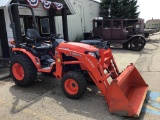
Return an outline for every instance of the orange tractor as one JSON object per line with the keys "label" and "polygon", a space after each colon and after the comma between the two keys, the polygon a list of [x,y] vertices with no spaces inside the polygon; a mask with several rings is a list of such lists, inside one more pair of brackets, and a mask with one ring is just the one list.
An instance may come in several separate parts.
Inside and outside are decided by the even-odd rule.
{"label": "orange tractor", "polygon": [[[73,99],[78,99],[84,95],[87,89],[87,81],[93,81],[100,91],[104,96],[108,105],[109,111],[114,114],[117,114],[121,116],[139,116],[143,104],[145,99],[148,88],[148,86],[143,79],[133,64],[129,65],[121,74],[118,69],[110,49],[97,48],[88,44],[72,42],[67,42],[61,39],[56,39],[59,35],[53,35],[48,39],[42,39],[38,33],[35,29],[28,29],[26,36],[26,43],[19,43],[16,41],[15,28],[11,12],[11,6],[16,5],[30,8],[32,12],[35,25],[36,23],[33,11],[29,6],[21,4],[12,4],[8,7],[11,22],[11,26],[13,30],[15,43],[15,47],[12,48],[12,53],[13,55],[11,60],[10,67],[11,75],[16,85],[24,87],[31,85],[37,78],[37,72],[46,73],[50,73],[54,76],[61,81],[62,90],[67,97]],[[108,82],[108,77],[112,77],[112,82]]]}

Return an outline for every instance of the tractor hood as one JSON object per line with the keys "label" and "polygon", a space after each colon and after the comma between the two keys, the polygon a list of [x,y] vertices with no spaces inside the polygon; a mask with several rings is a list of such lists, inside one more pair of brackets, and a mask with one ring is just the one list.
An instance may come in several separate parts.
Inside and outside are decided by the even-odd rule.
{"label": "tractor hood", "polygon": [[98,49],[98,48],[95,47],[87,44],[75,42],[64,42],[60,43],[58,47],[59,49],[63,49],[70,50],[78,52],[83,53],[86,51],[94,52],[99,50]]}

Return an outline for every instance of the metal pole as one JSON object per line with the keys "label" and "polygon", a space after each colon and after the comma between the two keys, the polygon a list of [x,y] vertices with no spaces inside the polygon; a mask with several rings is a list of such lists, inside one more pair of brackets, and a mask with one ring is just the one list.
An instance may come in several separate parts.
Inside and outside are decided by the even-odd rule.
{"label": "metal pole", "polygon": [[[34,22],[34,29],[38,30],[37,29],[37,26],[35,17],[33,9],[29,6],[24,4],[15,3],[11,3],[13,4],[10,4],[8,8],[10,20],[11,22],[11,26],[13,33],[15,44],[16,42],[16,47],[17,47],[21,39],[21,31],[20,27],[19,14],[18,15],[19,11],[18,10],[18,6],[26,7],[30,9],[31,11]],[[16,20],[14,16],[13,18],[13,14],[11,13],[13,13],[12,9],[10,8],[15,7],[16,7],[16,11],[13,12],[17,15],[16,19],[17,17],[18,21],[18,23]],[[17,26],[15,25],[19,24],[19,27],[16,29]],[[19,29],[19,32],[15,31],[18,29]],[[18,12],[17,14],[16,12],[17,12]]]}
{"label": "metal pole", "polygon": [[67,16],[67,11],[64,7],[62,10],[62,17],[63,25],[63,29],[64,39],[67,41],[69,41],[68,33],[68,29]]}

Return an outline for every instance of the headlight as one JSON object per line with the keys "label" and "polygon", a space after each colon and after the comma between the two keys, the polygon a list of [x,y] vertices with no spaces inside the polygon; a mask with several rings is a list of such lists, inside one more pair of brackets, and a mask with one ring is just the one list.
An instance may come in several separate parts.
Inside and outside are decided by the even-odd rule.
{"label": "headlight", "polygon": [[89,52],[87,53],[94,57],[96,57],[96,54],[93,52]]}
{"label": "headlight", "polygon": [[96,53],[97,57],[100,57],[100,54],[98,50]]}
{"label": "headlight", "polygon": [[89,54],[94,57],[98,59],[99,60],[100,59],[100,55],[99,51],[89,52],[91,51],[85,51],[85,54]]}

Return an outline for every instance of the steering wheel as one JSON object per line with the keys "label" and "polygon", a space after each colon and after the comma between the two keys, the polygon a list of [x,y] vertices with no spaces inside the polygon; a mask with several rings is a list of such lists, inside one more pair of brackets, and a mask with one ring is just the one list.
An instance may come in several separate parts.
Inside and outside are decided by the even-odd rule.
{"label": "steering wheel", "polygon": [[58,37],[62,34],[52,34],[50,35],[51,39],[55,39],[53,40],[60,38]]}

